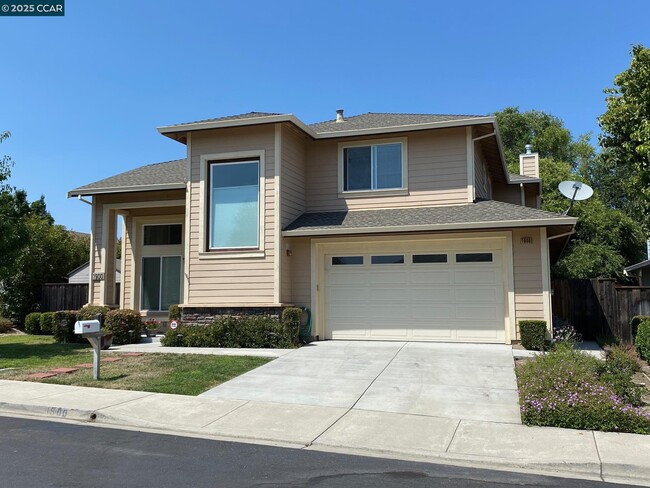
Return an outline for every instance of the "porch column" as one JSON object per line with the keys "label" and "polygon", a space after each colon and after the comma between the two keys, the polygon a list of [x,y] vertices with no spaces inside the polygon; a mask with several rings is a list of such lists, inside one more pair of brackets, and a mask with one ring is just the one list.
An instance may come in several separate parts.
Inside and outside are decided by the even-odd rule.
{"label": "porch column", "polygon": [[108,306],[117,306],[115,290],[116,271],[115,266],[116,253],[117,227],[117,210],[104,208],[103,215],[102,250],[101,248],[102,260],[102,271],[103,275],[100,280],[100,290],[101,304]]}

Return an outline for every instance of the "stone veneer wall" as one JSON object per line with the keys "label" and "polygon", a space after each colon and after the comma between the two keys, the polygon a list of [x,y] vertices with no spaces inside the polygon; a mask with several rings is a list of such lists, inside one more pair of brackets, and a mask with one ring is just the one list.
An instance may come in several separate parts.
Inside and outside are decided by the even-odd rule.
{"label": "stone veneer wall", "polygon": [[279,320],[285,307],[182,307],[181,312],[181,320],[184,325],[207,325],[213,322],[215,318],[222,316],[263,315],[271,316]]}

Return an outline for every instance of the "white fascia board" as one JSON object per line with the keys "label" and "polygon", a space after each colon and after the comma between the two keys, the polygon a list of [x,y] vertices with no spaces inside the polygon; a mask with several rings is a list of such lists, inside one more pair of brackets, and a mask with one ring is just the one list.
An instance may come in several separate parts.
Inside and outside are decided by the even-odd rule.
{"label": "white fascia board", "polygon": [[563,225],[575,225],[577,222],[577,218],[566,218],[533,220],[523,221],[495,221],[487,222],[432,224],[399,226],[369,227],[356,227],[325,229],[313,229],[283,231],[282,235],[288,237],[337,235],[352,234],[370,234],[383,233],[406,232],[438,231],[443,230],[474,230],[481,229],[533,227]]}
{"label": "white fascia board", "polygon": [[171,184],[145,185],[134,187],[116,187],[96,188],[85,190],[70,190],[67,195],[70,198],[80,196],[84,196],[100,194],[121,193],[136,192],[147,191],[181,189],[185,189],[186,183],[175,183]]}

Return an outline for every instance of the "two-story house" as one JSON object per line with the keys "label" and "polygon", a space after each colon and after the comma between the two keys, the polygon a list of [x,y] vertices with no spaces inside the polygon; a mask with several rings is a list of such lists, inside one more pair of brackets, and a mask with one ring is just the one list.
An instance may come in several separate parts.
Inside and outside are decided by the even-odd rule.
{"label": "two-story house", "polygon": [[[276,313],[288,305],[309,307],[313,316],[313,334],[328,339],[494,342],[507,343],[517,339],[517,321],[524,319],[542,319],[551,324],[550,267],[572,232],[577,219],[540,210],[539,164],[537,154],[522,154],[520,175],[507,172],[496,122],[492,116],[393,114],[370,113],[346,118],[340,110],[334,120],[308,125],[291,114],[250,113],[158,128],[160,133],[187,146],[186,159],[144,166],[70,191],[69,196],[92,197],[92,228],[89,303],[132,308],[150,316],[165,316],[168,305],[179,303],[186,323],[206,323],[216,315],[232,313]],[[115,249],[118,215],[122,215],[122,284],[119,303],[112,303],[115,277]]]}

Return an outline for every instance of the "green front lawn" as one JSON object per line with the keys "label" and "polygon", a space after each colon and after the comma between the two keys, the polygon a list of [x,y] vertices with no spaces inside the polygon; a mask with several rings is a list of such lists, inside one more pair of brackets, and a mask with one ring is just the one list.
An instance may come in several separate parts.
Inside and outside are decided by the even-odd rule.
{"label": "green front lawn", "polygon": [[[121,357],[120,361],[101,364],[101,380],[95,381],[92,377],[92,369],[80,369],[76,372],[39,380],[48,383],[132,390],[189,395],[197,395],[217,385],[266,363],[270,359],[244,356],[223,356],[149,353],[138,357],[129,357],[110,351],[102,351],[102,359],[110,356]],[[11,380],[31,380],[27,376],[36,372],[45,372],[53,368],[72,367],[78,364],[92,362],[92,351],[89,346],[81,344],[56,344],[50,336],[13,335],[0,337],[0,379]]]}

